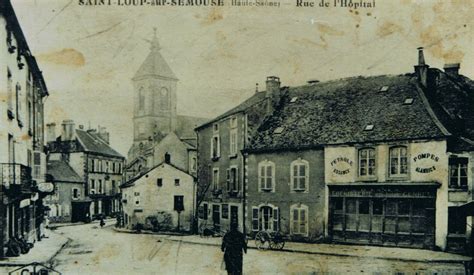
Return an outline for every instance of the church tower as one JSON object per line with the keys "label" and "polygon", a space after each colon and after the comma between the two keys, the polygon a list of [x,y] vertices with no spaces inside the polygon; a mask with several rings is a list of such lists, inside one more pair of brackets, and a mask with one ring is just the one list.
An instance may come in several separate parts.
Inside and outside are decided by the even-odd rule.
{"label": "church tower", "polygon": [[133,115],[134,131],[134,144],[135,146],[141,143],[157,137],[165,135],[176,130],[177,118],[176,108],[177,102],[177,78],[169,66],[160,53],[160,46],[157,37],[155,27],[153,39],[147,42],[151,43],[150,52],[132,79],[134,90],[134,111]]}

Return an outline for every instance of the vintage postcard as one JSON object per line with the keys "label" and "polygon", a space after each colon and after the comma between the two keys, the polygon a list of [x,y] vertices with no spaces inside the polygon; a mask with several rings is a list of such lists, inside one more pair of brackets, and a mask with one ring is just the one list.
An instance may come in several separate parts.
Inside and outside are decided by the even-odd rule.
{"label": "vintage postcard", "polygon": [[0,274],[470,274],[474,273],[474,1],[465,0],[0,0]]}

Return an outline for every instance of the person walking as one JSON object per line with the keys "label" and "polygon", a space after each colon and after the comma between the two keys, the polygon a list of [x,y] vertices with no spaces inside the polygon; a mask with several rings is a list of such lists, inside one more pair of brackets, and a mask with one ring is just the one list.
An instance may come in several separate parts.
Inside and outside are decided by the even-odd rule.
{"label": "person walking", "polygon": [[247,253],[247,245],[246,238],[244,234],[238,231],[238,226],[236,222],[232,222],[230,231],[224,235],[221,247],[222,252],[224,252],[224,259],[226,270],[229,275],[238,275],[242,274],[243,266],[243,252]]}
{"label": "person walking", "polygon": [[105,224],[104,218],[102,214],[100,217],[100,225],[102,229]]}

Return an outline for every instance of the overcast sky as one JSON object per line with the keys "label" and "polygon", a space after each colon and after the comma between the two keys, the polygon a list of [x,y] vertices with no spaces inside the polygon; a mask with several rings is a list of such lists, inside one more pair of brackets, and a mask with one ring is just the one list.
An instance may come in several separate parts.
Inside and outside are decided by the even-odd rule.
{"label": "overcast sky", "polygon": [[461,62],[461,73],[474,79],[474,54],[473,45],[474,1],[400,0],[377,0],[375,9],[321,8],[295,8],[295,1],[288,1],[279,8],[233,7],[154,7],[78,6],[78,0],[12,0],[32,52],[37,58],[50,92],[47,102],[47,121],[59,123],[64,119],[74,119],[77,124],[106,126],[110,130],[112,146],[125,156],[132,141],[132,108],[133,90],[131,84],[132,77],[149,52],[149,44],[144,40],[151,38],[156,27],[163,55],[179,79],[178,88],[178,114],[213,117],[234,106],[254,92],[256,82],[263,90],[266,75],[280,76],[283,86],[300,85],[311,79],[325,80],[360,75],[396,74],[412,72],[417,59],[416,47],[424,45],[426,62],[431,66],[442,68],[444,63]]}

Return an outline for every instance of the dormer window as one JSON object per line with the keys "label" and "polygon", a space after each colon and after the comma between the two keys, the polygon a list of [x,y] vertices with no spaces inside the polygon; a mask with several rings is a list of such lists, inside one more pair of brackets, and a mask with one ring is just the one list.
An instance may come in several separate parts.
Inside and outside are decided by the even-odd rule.
{"label": "dormer window", "polygon": [[382,86],[380,89],[381,93],[382,92],[388,91],[389,87],[390,86]]}
{"label": "dormer window", "polygon": [[374,125],[373,124],[369,124],[365,126],[364,131],[372,131],[374,129]]}
{"label": "dormer window", "polygon": [[284,127],[278,127],[272,132],[275,134],[280,134],[284,131]]}
{"label": "dormer window", "polygon": [[406,98],[403,104],[406,105],[411,105],[413,103],[414,99],[412,98]]}
{"label": "dormer window", "polygon": [[290,103],[293,103],[297,101],[298,97],[293,97],[292,99],[291,97]]}

